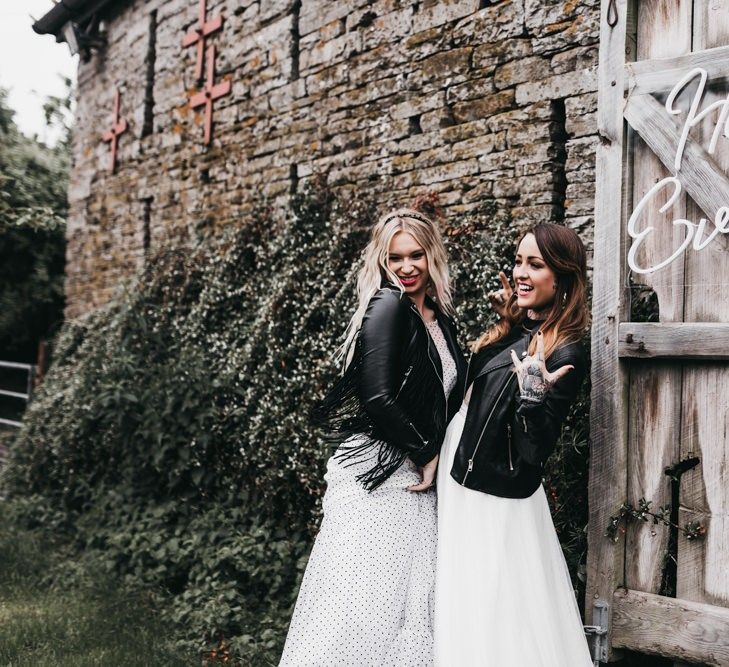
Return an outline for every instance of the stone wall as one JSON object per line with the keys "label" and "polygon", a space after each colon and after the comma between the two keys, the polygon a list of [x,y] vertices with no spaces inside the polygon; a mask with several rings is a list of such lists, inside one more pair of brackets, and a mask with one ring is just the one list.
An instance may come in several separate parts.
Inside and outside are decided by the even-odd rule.
{"label": "stone wall", "polygon": [[[463,0],[459,1],[357,0],[208,0],[208,17],[223,13],[224,28],[209,40],[217,46],[217,79],[230,78],[233,92],[215,103],[213,144],[203,146],[203,115],[189,109],[189,96],[197,91],[194,48],[182,49],[181,38],[197,21],[197,0],[138,0],[116,3],[108,21],[108,46],[79,67],[77,124],[68,231],[67,316],[75,316],[105,302],[122,279],[143,263],[148,250],[170,239],[189,239],[200,225],[244,224],[246,211],[265,194],[278,206],[315,173],[322,173],[335,188],[382,193],[383,208],[405,202],[424,190],[438,190],[451,216],[492,198],[520,224],[547,220],[568,222],[590,243],[593,216],[597,46],[599,31],[599,0]],[[109,147],[100,141],[100,133],[109,126],[114,87],[122,92],[121,111],[130,128],[119,140],[117,173],[108,173]]]}

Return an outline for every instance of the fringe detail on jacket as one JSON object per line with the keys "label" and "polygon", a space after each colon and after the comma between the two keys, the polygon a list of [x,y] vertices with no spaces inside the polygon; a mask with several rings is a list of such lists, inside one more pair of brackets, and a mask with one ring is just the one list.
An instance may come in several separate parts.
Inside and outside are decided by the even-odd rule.
{"label": "fringe detail on jacket", "polygon": [[[361,372],[362,358],[360,345],[357,339],[353,358],[343,375],[320,403],[312,410],[311,417],[314,424],[321,429],[324,440],[337,450],[334,457],[349,466],[364,460],[373,459],[373,467],[356,477],[369,492],[378,488],[401,466],[411,451],[400,443],[388,441],[363,407],[359,393],[359,380]],[[440,442],[444,434],[447,408],[441,383],[426,350],[412,350],[413,345],[408,352],[402,374],[401,385],[396,395],[398,403],[422,435],[431,443],[435,437]]]}

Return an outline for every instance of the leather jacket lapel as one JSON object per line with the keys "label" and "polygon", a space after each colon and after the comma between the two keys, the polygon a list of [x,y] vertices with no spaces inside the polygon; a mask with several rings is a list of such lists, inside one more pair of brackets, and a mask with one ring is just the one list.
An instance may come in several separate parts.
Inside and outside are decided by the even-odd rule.
{"label": "leather jacket lapel", "polygon": [[497,354],[474,376],[473,381],[493,370],[507,366],[513,363],[510,352],[513,348],[519,358],[523,357],[523,353],[527,350],[530,342],[532,334],[527,332],[515,342],[502,350]]}

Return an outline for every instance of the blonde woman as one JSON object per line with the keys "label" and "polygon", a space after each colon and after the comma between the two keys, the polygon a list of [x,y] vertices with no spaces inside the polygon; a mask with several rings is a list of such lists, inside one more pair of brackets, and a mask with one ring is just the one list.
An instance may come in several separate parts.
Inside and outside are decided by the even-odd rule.
{"label": "blonde woman", "polygon": [[358,306],[344,336],[343,352],[346,370],[316,411],[315,419],[339,445],[327,466],[323,521],[304,576],[280,664],[294,667],[340,665],[361,667],[432,665],[432,624],[436,534],[436,511],[433,485],[441,442],[448,422],[459,408],[466,367],[456,338],[446,253],[437,224],[417,209],[401,209],[384,215],[374,226],[357,282]]}

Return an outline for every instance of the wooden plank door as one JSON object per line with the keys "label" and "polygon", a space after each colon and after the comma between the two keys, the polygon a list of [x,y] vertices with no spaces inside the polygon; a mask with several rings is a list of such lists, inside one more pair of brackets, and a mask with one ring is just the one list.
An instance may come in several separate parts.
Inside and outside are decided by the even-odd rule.
{"label": "wooden plank door", "polygon": [[[607,609],[608,633],[603,659],[609,659],[621,648],[707,665],[729,665],[729,232],[729,148],[729,138],[723,134],[729,114],[729,55],[729,0],[602,0],[598,104],[599,146],[597,152],[597,173],[593,303],[590,513],[586,618],[599,625]],[[666,468],[695,456],[701,463],[681,476],[678,488],[678,525],[697,521],[707,530],[704,540],[690,540],[681,532],[647,522],[632,523],[615,543],[604,532],[624,501],[636,504],[641,496],[651,501],[653,510],[677,502]],[[707,90],[696,109],[697,113],[716,102],[712,112],[690,128],[681,151],[685,123],[701,76],[700,72],[666,104],[675,85],[696,67],[705,71]],[[635,321],[637,295],[652,291],[658,306],[653,321]]]}

